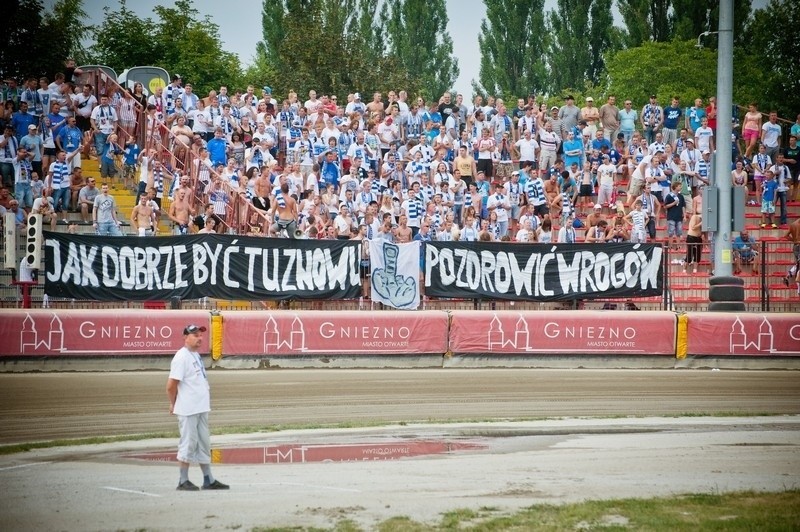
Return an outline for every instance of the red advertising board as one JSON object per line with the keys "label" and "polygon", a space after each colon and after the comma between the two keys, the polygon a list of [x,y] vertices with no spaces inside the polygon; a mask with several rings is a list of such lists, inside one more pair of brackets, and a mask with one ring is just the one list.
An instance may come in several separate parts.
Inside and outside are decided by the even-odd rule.
{"label": "red advertising board", "polygon": [[[209,326],[211,316],[205,311],[100,310],[37,310],[0,311],[0,356],[109,356],[173,354],[184,345],[183,328],[190,324]],[[207,340],[201,348],[201,353],[209,353],[209,348]]]}
{"label": "red advertising board", "polygon": [[238,355],[306,355],[329,354],[374,355],[403,354],[444,354],[447,349],[448,317],[446,313],[437,311],[418,311],[414,312],[396,311],[368,312],[279,311],[275,312],[231,312],[223,314],[223,352],[225,356]]}
{"label": "red advertising board", "polygon": [[741,313],[688,313],[688,331],[687,354],[692,355],[799,356],[800,356],[800,313],[777,314]]}
{"label": "red advertising board", "polygon": [[606,355],[667,355],[674,356],[676,344],[676,317],[674,313],[663,312],[573,311],[539,312],[486,311],[452,311],[450,350],[458,354],[521,354],[544,355],[581,354]]}

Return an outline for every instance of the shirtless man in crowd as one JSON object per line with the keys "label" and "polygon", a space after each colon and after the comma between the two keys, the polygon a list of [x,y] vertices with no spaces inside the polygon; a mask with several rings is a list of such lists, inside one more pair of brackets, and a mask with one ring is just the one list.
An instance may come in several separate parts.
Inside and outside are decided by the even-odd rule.
{"label": "shirtless man in crowd", "polygon": [[270,230],[271,236],[280,236],[280,232],[285,230],[289,238],[294,238],[294,234],[297,227],[298,212],[296,199],[289,194],[289,184],[283,177],[280,189],[280,198],[277,193],[274,200],[273,209],[269,217],[270,220],[274,219],[274,215],[277,214],[277,220]]}
{"label": "shirtless man in crowd", "polygon": [[133,229],[140,236],[152,236],[154,233],[153,229],[155,226],[155,214],[152,207],[149,205],[149,201],[147,195],[140,195],[140,201],[133,209],[130,218]]}
{"label": "shirtless man in crowd", "polygon": [[798,218],[791,224],[790,224],[785,238],[791,241],[793,245],[794,266],[789,270],[784,280],[784,284],[788,286],[792,280],[797,283],[798,296],[800,293],[800,218]]}
{"label": "shirtless man in crowd", "polygon": [[182,189],[179,189],[174,200],[170,206],[168,214],[169,219],[173,221],[175,225],[175,235],[187,235],[192,214],[192,210],[187,198],[186,191]]}

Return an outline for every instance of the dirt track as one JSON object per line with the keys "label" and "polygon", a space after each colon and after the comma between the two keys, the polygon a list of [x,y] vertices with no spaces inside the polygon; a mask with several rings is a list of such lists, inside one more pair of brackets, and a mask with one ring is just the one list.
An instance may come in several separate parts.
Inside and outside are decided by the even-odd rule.
{"label": "dirt track", "polygon": [[[209,372],[212,389],[212,429],[247,426],[256,429],[284,425],[417,421],[459,421],[577,416],[657,416],[697,413],[800,414],[800,373],[788,371],[627,370],[457,369],[394,370],[214,370]],[[176,431],[175,419],[168,414],[164,389],[167,372],[90,373],[0,374],[3,397],[0,413],[0,444],[65,438]]]}
{"label": "dirt track", "polygon": [[[534,503],[748,490],[778,491],[800,487],[800,418],[793,416],[748,417],[755,414],[797,414],[800,410],[800,374],[791,371],[430,369],[421,370],[332,370],[210,371],[213,403],[212,428],[248,426],[255,430],[273,425],[405,420],[438,421],[544,418],[548,420],[502,423],[427,424],[353,429],[290,430],[213,436],[212,445],[217,449],[286,445],[299,450],[319,443],[334,448],[343,443],[401,446],[406,442],[436,440],[479,441],[486,450],[398,460],[364,457],[357,460],[268,464],[223,462],[214,466],[215,475],[232,486],[229,492],[176,493],[177,469],[174,462],[138,462],[124,457],[131,452],[174,453],[176,437],[54,448],[0,456],[0,493],[6,506],[0,518],[2,530],[247,530],[253,527],[331,527],[346,517],[370,531],[381,521],[400,514],[425,523],[438,523],[443,513],[463,508],[503,515]],[[175,430],[177,422],[168,414],[164,390],[166,371],[119,373],[1,374],[0,443]],[[593,416],[650,416],[735,412],[743,417],[667,417],[584,419]],[[189,477],[199,483],[199,469],[192,467]]]}

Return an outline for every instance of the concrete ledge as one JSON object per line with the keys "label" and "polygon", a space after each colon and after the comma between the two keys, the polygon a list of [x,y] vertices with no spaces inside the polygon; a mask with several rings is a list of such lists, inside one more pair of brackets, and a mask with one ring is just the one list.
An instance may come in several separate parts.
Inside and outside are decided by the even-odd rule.
{"label": "concrete ledge", "polygon": [[214,363],[215,367],[231,369],[251,369],[255,368],[268,369],[274,369],[289,368],[293,369],[306,368],[336,368],[359,369],[368,368],[377,369],[442,368],[442,355],[435,354],[427,355],[367,356],[344,356],[337,354],[329,357],[322,355],[311,357],[300,357],[294,356],[280,357],[248,356],[225,357]]}
{"label": "concrete ledge", "polygon": [[800,358],[796,357],[762,357],[722,355],[724,356],[689,356],[682,360],[676,360],[675,368],[692,369],[719,369],[742,370],[774,370],[778,369],[789,370],[800,370]]}
{"label": "concrete ledge", "polygon": [[17,372],[114,372],[118,371],[169,370],[172,355],[167,356],[117,357],[57,357],[35,358],[30,357],[14,359],[5,357],[0,360],[0,372],[12,373]]}
{"label": "concrete ledge", "polygon": [[638,356],[634,355],[614,356],[583,355],[523,356],[497,355],[455,355],[445,358],[443,368],[530,368],[575,369],[585,368],[594,369],[671,369],[675,367],[676,358],[669,356]]}

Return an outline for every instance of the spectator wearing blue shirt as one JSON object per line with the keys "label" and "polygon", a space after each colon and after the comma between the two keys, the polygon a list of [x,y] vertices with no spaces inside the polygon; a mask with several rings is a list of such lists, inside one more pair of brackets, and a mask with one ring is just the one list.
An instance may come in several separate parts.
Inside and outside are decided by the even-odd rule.
{"label": "spectator wearing blue shirt", "polygon": [[701,98],[696,98],[694,106],[686,110],[686,125],[689,130],[691,137],[695,136],[695,131],[701,127],[702,118],[706,116],[705,108],[703,107]]}
{"label": "spectator wearing blue shirt", "polygon": [[580,139],[575,137],[574,131],[570,130],[567,135],[567,139],[563,142],[563,153],[565,166],[569,168],[573,164],[577,164],[579,169],[582,167],[582,163],[584,158],[583,143]]}
{"label": "spectator wearing blue shirt", "polygon": [[227,148],[227,143],[222,128],[216,128],[214,134],[214,138],[207,143],[207,147],[213,167],[220,165],[225,166],[227,163],[227,158],[226,154]]}
{"label": "spectator wearing blue shirt", "polygon": [[741,273],[741,268],[742,264],[752,264],[752,270],[754,274],[758,274],[757,252],[755,248],[756,244],[755,240],[749,236],[748,232],[745,228],[734,240],[732,247],[734,262],[734,274]]}
{"label": "spectator wearing blue shirt", "polygon": [[768,222],[774,230],[777,226],[773,220],[773,215],[775,212],[775,197],[778,184],[775,179],[774,172],[770,169],[768,169],[765,174],[765,180],[762,185],[761,221],[761,228],[766,228]]}
{"label": "spectator wearing blue shirt", "polygon": [[28,103],[22,100],[19,105],[19,111],[12,114],[11,123],[14,129],[15,135],[19,142],[24,136],[28,134],[28,127],[31,125],[36,125],[37,117],[28,113]]}
{"label": "spectator wearing blue shirt", "polygon": [[662,132],[663,134],[663,142],[666,144],[674,145],[677,138],[677,133],[680,119],[683,115],[683,112],[680,106],[679,98],[673,96],[670,107],[664,108],[664,115]]}
{"label": "spectator wearing blue shirt", "polygon": [[609,140],[605,138],[602,131],[599,131],[599,135],[597,132],[595,135],[595,139],[592,140],[591,145],[592,149],[600,152],[603,146],[610,150],[612,146]]}

